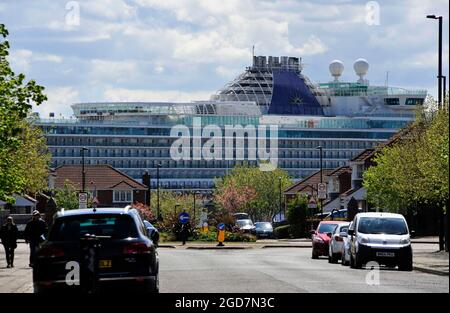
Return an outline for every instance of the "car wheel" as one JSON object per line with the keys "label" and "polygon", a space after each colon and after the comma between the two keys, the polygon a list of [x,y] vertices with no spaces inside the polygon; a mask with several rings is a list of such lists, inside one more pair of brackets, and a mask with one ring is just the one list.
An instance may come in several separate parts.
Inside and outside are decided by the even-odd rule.
{"label": "car wheel", "polygon": [[318,256],[315,252],[313,248],[312,253],[312,259],[318,259]]}
{"label": "car wheel", "polygon": [[155,293],[159,293],[159,276],[157,273],[151,280],[148,292],[153,294]]}
{"label": "car wheel", "polygon": [[411,260],[409,260],[405,262],[401,262],[399,265],[399,270],[402,271],[412,271],[413,269],[413,265]]}
{"label": "car wheel", "polygon": [[337,258],[336,254],[333,253],[331,257],[331,263],[338,263],[338,256]]}
{"label": "car wheel", "polygon": [[357,269],[361,269],[362,267],[362,261],[360,255],[359,257],[357,252],[355,255],[355,258],[353,260],[353,266],[354,264],[353,268]]}
{"label": "car wheel", "polygon": [[341,256],[341,265],[344,266],[346,265],[345,256],[345,252],[343,252]]}

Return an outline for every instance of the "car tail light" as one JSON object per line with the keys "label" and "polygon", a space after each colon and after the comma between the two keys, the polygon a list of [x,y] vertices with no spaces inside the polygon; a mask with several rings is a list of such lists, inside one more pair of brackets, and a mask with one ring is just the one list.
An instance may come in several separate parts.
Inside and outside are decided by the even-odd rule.
{"label": "car tail light", "polygon": [[133,244],[129,244],[124,247],[123,252],[125,254],[146,254],[150,253],[150,247],[149,247],[144,243],[131,243]]}
{"label": "car tail light", "polygon": [[63,257],[64,255],[64,250],[61,249],[53,246],[46,246],[39,250],[37,254],[37,257],[42,258],[52,258]]}

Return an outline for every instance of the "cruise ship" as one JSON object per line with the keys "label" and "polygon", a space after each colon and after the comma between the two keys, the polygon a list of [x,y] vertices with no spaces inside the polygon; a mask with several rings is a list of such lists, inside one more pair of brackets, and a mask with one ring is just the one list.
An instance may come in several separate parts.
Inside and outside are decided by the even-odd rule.
{"label": "cruise ship", "polygon": [[[109,164],[137,180],[147,171],[151,174],[152,187],[156,188],[156,169],[159,165],[160,187],[171,190],[198,190],[209,192],[214,186],[215,178],[221,177],[238,164],[248,164],[258,166],[268,164],[254,150],[252,138],[267,149],[275,148],[276,155],[271,155],[270,163],[287,171],[295,182],[320,168],[320,150],[317,146],[322,146],[323,168],[334,168],[345,165],[348,160],[365,149],[373,147],[388,139],[401,128],[414,120],[416,108],[424,104],[427,90],[412,90],[387,86],[372,86],[366,78],[370,64],[364,59],[357,59],[353,65],[356,81],[346,82],[341,80],[345,65],[337,59],[329,64],[330,82],[316,84],[303,74],[302,58],[295,57],[253,56],[253,65],[248,67],[237,77],[215,93],[209,100],[182,103],[164,102],[111,102],[77,103],[72,105],[75,118],[40,118],[35,121],[44,131],[52,157],[52,166],[81,164],[81,148],[86,147],[84,164]],[[196,128],[211,126],[223,135],[225,140],[216,142],[214,158],[205,158],[194,151],[211,139],[200,131],[200,138],[195,137]],[[186,142],[188,151],[183,157],[174,157],[174,148],[183,136],[173,130],[177,128],[187,130],[190,135]],[[235,145],[231,154],[227,155],[226,126],[241,126],[245,131],[232,133],[231,143],[242,142],[241,146]]]}

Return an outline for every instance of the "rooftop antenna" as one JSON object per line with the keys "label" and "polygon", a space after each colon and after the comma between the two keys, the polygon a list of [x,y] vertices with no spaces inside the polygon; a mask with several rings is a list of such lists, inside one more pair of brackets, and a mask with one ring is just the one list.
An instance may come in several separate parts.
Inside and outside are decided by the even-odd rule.
{"label": "rooftop antenna", "polygon": [[255,45],[253,45],[252,48],[252,54],[254,58],[255,55]]}
{"label": "rooftop antenna", "polygon": [[389,71],[387,71],[386,74],[385,87],[388,87],[389,81]]}

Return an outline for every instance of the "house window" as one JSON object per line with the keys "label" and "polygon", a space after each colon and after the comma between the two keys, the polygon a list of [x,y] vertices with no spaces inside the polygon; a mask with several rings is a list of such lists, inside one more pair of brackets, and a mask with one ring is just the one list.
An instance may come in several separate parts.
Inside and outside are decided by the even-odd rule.
{"label": "house window", "polygon": [[130,203],[133,201],[132,192],[131,190],[114,190],[114,197],[113,202],[123,203],[128,202],[126,203]]}

